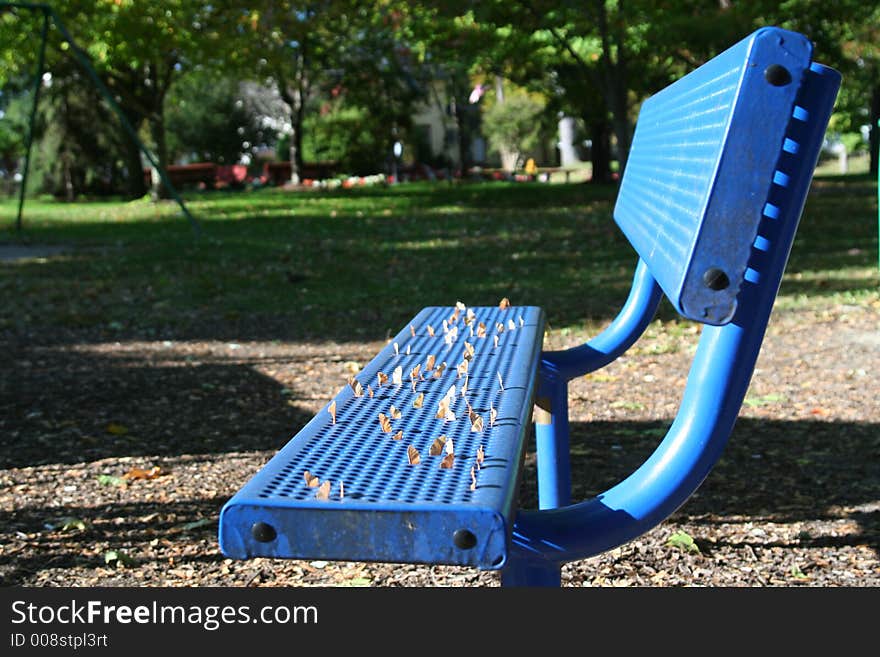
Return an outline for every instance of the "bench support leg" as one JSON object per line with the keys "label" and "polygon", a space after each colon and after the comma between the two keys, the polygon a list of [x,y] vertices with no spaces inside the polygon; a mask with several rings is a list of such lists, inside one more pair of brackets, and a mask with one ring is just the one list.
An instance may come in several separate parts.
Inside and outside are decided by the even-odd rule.
{"label": "bench support leg", "polygon": [[547,587],[561,587],[561,565],[541,559],[533,559],[511,555],[501,573],[501,585],[505,587],[536,587],[540,586]]}
{"label": "bench support leg", "polygon": [[538,501],[540,509],[549,509],[567,506],[570,502],[571,483],[569,453],[568,394],[567,382],[548,375],[542,367],[535,411],[535,428],[537,456]]}

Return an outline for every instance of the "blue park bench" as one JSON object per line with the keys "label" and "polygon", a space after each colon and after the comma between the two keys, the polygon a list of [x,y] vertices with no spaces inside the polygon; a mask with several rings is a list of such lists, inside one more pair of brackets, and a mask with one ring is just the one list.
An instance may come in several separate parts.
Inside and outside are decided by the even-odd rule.
{"label": "blue park bench", "polygon": [[[221,510],[220,547],[227,556],[453,564],[500,570],[503,585],[559,585],[561,564],[602,553],[644,534],[680,507],[708,476],[731,433],[751,377],[804,204],[840,80],[838,72],[811,61],[812,45],[803,35],[775,28],[761,29],[643,103],[613,216],[639,256],[628,300],[608,328],[580,348],[543,352],[544,311],[536,306],[432,307],[423,309],[346,387],[254,476]],[[677,416],[653,454],[625,480],[592,499],[572,504],[568,450],[568,381],[611,363],[631,346],[649,325],[664,294],[683,317],[704,324]],[[538,509],[516,508],[524,452],[533,425],[537,451]]]}

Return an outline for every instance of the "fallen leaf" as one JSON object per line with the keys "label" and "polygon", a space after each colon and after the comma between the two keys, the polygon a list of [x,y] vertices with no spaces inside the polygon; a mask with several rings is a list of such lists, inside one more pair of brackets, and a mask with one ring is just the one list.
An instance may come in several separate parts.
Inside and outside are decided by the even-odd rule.
{"label": "fallen leaf", "polygon": [[134,565],[136,562],[132,557],[122,550],[107,550],[103,555],[105,564],[109,565],[112,564],[119,566],[128,567]]}
{"label": "fallen leaf", "polygon": [[151,480],[160,476],[161,472],[161,468],[158,466],[154,466],[148,470],[134,467],[124,474],[122,478],[129,480]]}
{"label": "fallen leaf", "polygon": [[336,402],[334,399],[329,405],[327,410],[331,417],[331,424],[335,425],[336,421]]}
{"label": "fallen leaf", "polygon": [[445,397],[438,402],[438,409],[435,415],[435,419],[444,419],[449,411],[449,401],[448,397]]}
{"label": "fallen leaf", "polygon": [[342,480],[340,480],[339,492],[340,500],[344,499],[344,484]]}
{"label": "fallen leaf", "polygon": [[505,298],[502,298],[499,304],[499,309],[504,310],[510,308],[510,301],[507,297],[503,297]]}
{"label": "fallen leaf", "polygon": [[464,375],[468,373],[469,361],[465,358],[457,367],[457,375],[459,379]]}
{"label": "fallen leaf", "polygon": [[353,391],[355,397],[360,397],[364,395],[364,391],[361,382],[355,378],[353,378],[348,382]]}
{"label": "fallen leaf", "polygon": [[429,455],[434,456],[439,455],[443,453],[445,443],[447,439],[445,435],[441,435],[433,441],[429,449]]}
{"label": "fallen leaf", "polygon": [[87,522],[79,518],[67,516],[69,517],[64,517],[59,520],[57,525],[62,532],[77,531],[84,531],[87,526]]}
{"label": "fallen leaf", "polygon": [[475,349],[474,345],[465,341],[464,344],[464,356],[465,360],[472,360],[475,354]]}
{"label": "fallen leaf", "polygon": [[426,330],[428,334],[430,337],[434,337],[435,333],[434,329],[431,325],[427,325]]}
{"label": "fallen leaf", "polygon": [[395,355],[399,355],[399,346],[397,342],[396,342],[393,344]]}
{"label": "fallen leaf", "polygon": [[693,538],[686,532],[680,529],[669,536],[666,542],[668,546],[677,548],[684,552],[690,552],[699,553],[700,551]]}
{"label": "fallen leaf", "polygon": [[474,491],[476,488],[476,483],[475,470],[473,466],[472,466],[470,470],[471,482],[469,490]]}
{"label": "fallen leaf", "polygon": [[523,327],[525,323],[523,318],[521,314],[518,319],[520,327]]}
{"label": "fallen leaf", "polygon": [[120,477],[102,474],[97,476],[97,482],[101,485],[111,485],[122,486],[126,484],[126,479]]}
{"label": "fallen leaf", "polygon": [[486,331],[486,327],[485,323],[481,321],[478,325],[476,333],[476,338],[485,338],[487,334]]}
{"label": "fallen leaf", "polygon": [[507,325],[507,329],[510,330],[515,330],[516,326],[513,320],[514,319],[509,319]]}
{"label": "fallen leaf", "polygon": [[313,475],[307,470],[304,473],[304,479],[308,487],[315,487],[319,486],[319,480],[317,476]]}
{"label": "fallen leaf", "polygon": [[427,356],[425,368],[426,372],[433,370],[436,360],[436,356],[432,354]]}
{"label": "fallen leaf", "polygon": [[402,385],[402,366],[397,366],[394,370],[392,374],[392,380],[393,384],[398,386]]}
{"label": "fallen leaf", "polygon": [[420,374],[421,366],[421,364],[417,364],[416,366],[412,368],[410,375],[410,378],[414,380],[419,378]]}
{"label": "fallen leaf", "polygon": [[402,412],[393,405],[391,405],[389,411],[389,415],[391,419],[400,419],[402,416]]}
{"label": "fallen leaf", "polygon": [[413,408],[422,408],[424,401],[424,393],[420,393],[413,402]]}
{"label": "fallen leaf", "polygon": [[200,528],[216,524],[217,520],[214,518],[202,518],[202,519],[183,524],[180,528],[184,531],[189,531]]}
{"label": "fallen leaf", "polygon": [[410,328],[411,336],[414,337],[416,336],[416,330],[415,328],[411,323]]}
{"label": "fallen leaf", "polygon": [[502,378],[500,372],[498,372],[497,375],[501,391],[505,390],[504,389],[504,386]]}
{"label": "fallen leaf", "polygon": [[392,429],[391,423],[387,416],[383,413],[379,413],[378,418],[380,425],[382,431],[386,433],[390,433]]}
{"label": "fallen leaf", "polygon": [[321,500],[328,500],[329,498],[332,485],[330,480],[325,480],[318,488],[315,494],[316,499]]}
{"label": "fallen leaf", "polygon": [[447,366],[446,361],[440,363],[440,365],[436,367],[434,371],[433,378],[438,379],[441,377]]}
{"label": "fallen leaf", "polygon": [[494,407],[490,408],[490,427],[494,426],[497,416],[497,410]]}
{"label": "fallen leaf", "polygon": [[482,417],[476,414],[476,417],[472,419],[471,432],[479,432],[483,431],[483,426],[484,422]]}
{"label": "fallen leaf", "polygon": [[409,445],[407,452],[408,462],[411,465],[415,465],[420,463],[420,455],[417,449],[413,445]]}
{"label": "fallen leaf", "polygon": [[388,381],[388,376],[382,372],[381,371],[377,373],[378,385],[378,387],[382,388],[382,385]]}
{"label": "fallen leaf", "polygon": [[497,333],[501,334],[503,333],[505,329],[503,324],[499,322],[497,322],[495,326]]}
{"label": "fallen leaf", "polygon": [[499,345],[500,340],[498,335],[493,335],[493,338],[494,348],[497,349]]}
{"label": "fallen leaf", "polygon": [[454,454],[454,443],[452,439],[448,438],[445,443],[444,450],[446,454],[450,455]]}
{"label": "fallen leaf", "polygon": [[369,398],[373,398],[374,396],[374,392],[371,386],[368,384],[367,390]]}
{"label": "fallen leaf", "polygon": [[476,454],[476,461],[478,469],[481,468],[482,464],[484,461],[485,455],[484,450],[482,444],[481,443]]}
{"label": "fallen leaf", "polygon": [[404,436],[403,430],[398,430],[392,437],[393,440],[397,441],[401,440]]}
{"label": "fallen leaf", "polygon": [[442,458],[440,465],[440,468],[447,469],[452,469],[454,462],[454,454],[448,454]]}

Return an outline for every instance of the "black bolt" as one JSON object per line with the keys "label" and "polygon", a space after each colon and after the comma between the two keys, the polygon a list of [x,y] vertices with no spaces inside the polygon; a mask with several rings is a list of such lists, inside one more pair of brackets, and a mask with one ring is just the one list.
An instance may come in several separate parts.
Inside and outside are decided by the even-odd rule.
{"label": "black bolt", "polygon": [[476,536],[470,531],[466,529],[460,529],[455,531],[453,537],[453,541],[457,548],[466,550],[475,547],[477,540]]}
{"label": "black bolt", "polygon": [[252,525],[251,530],[252,535],[255,540],[265,543],[273,541],[277,535],[275,529],[269,524],[262,522],[257,522]]}
{"label": "black bolt", "polygon": [[764,74],[766,80],[772,85],[781,87],[790,83],[792,79],[789,71],[784,67],[774,63],[766,68]]}
{"label": "black bolt", "polygon": [[726,289],[730,283],[729,279],[725,273],[720,269],[716,268],[710,268],[703,274],[703,281],[706,286],[714,291],[718,291]]}

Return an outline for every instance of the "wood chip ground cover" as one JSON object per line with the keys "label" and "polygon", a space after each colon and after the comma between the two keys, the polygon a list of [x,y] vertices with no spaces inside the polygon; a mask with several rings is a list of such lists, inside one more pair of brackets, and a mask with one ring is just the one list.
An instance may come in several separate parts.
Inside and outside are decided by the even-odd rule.
{"label": "wood chip ground cover", "polygon": [[[495,586],[498,574],[444,566],[269,560],[233,561],[218,553],[215,524],[219,508],[272,454],[348,380],[352,362],[366,363],[383,343],[311,343],[184,341],[92,342],[86,334],[67,333],[65,342],[7,343],[3,363],[16,385],[3,391],[4,470],[0,471],[0,576],[4,585],[146,586],[260,585]],[[816,312],[788,311],[774,317],[748,397],[770,401],[745,407],[723,458],[696,495],[665,523],[637,540],[597,557],[567,565],[562,573],[566,586],[880,586],[880,441],[878,400],[871,382],[880,362],[880,346],[870,337],[878,325],[878,308],[867,306]],[[690,333],[657,324],[636,353],[571,386],[575,498],[597,494],[626,475],[655,447],[672,416],[685,375],[682,354]],[[534,454],[529,453],[521,504],[533,506]],[[547,344],[552,349],[576,343],[581,336],[549,333]],[[686,549],[669,538],[677,533],[691,537],[696,549]],[[26,414],[13,399],[30,399]],[[125,479],[132,471],[156,475]],[[667,348],[670,341],[681,341],[681,349]]]}

